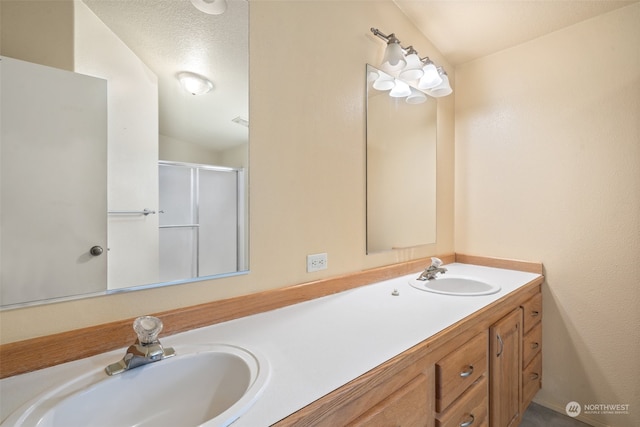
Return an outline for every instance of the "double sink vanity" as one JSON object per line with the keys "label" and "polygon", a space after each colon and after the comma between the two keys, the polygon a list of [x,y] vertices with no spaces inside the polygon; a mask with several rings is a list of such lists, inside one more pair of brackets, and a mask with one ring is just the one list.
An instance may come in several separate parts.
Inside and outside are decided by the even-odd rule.
{"label": "double sink vanity", "polygon": [[[339,279],[348,286],[323,283],[306,285],[306,290],[327,285],[332,289],[303,301],[159,338],[165,347],[173,347],[176,356],[110,376],[104,368],[123,358],[123,348],[1,379],[0,426],[122,426],[126,425],[147,426],[281,426],[307,425],[330,426],[515,426],[541,384],[541,285],[544,281],[541,264],[451,256],[445,274],[429,281],[422,290],[416,280],[421,269],[410,272],[418,264],[414,261],[402,275],[385,272],[368,284],[356,283],[364,279]],[[447,281],[455,292],[447,292]],[[478,291],[483,284],[491,290]]]}

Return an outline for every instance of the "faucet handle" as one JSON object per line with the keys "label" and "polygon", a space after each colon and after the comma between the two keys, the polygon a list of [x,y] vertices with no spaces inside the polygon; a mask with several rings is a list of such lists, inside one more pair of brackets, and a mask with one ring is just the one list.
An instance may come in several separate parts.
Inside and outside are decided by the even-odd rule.
{"label": "faucet handle", "polygon": [[431,266],[437,268],[438,268],[443,264],[442,260],[436,257],[432,257],[431,260],[432,261]]}
{"label": "faucet handle", "polygon": [[162,321],[158,318],[151,316],[142,316],[137,318],[136,318],[133,324],[133,328],[137,335],[138,339],[141,344],[149,344],[157,341],[157,337],[161,331],[163,327]]}

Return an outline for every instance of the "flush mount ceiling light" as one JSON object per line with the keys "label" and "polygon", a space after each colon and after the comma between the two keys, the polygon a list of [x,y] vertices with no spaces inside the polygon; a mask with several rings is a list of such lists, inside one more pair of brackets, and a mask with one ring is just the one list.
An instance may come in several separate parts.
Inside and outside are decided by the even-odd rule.
{"label": "flush mount ceiling light", "polygon": [[204,13],[212,15],[218,15],[222,14],[226,11],[227,7],[227,0],[191,0],[192,4],[199,10]]}
{"label": "flush mount ceiling light", "polygon": [[190,72],[181,72],[177,74],[178,81],[179,80],[182,87],[188,92],[194,95],[201,95],[207,93],[213,89],[213,83],[204,77],[194,73]]}
{"label": "flush mount ceiling light", "polygon": [[[448,96],[452,91],[447,75],[443,68],[436,65],[428,57],[420,58],[417,51],[412,46],[402,47],[400,42],[394,33],[387,35],[375,28],[371,28],[372,33],[387,43],[381,67],[383,71],[390,73],[390,78],[381,83],[382,73],[372,86],[378,90],[387,90],[391,89],[390,96],[399,97],[398,93],[407,93],[401,96],[412,96],[406,101],[410,103],[423,102],[421,96],[415,93],[420,91],[434,97]],[[398,83],[399,81],[420,90],[407,92],[406,88]],[[389,81],[395,82],[391,88]]]}

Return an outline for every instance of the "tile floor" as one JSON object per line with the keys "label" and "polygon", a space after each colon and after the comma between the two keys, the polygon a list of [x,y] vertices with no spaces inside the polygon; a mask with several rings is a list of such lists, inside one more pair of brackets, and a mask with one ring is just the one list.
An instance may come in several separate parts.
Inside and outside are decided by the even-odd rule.
{"label": "tile floor", "polygon": [[531,403],[524,415],[519,427],[589,427],[589,425],[563,414],[551,410],[535,403]]}

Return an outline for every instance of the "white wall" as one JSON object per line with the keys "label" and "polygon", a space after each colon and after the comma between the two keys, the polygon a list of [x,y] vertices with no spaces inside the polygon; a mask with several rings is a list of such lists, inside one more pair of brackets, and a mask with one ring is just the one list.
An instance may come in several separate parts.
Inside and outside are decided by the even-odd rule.
{"label": "white wall", "polygon": [[[111,211],[141,210],[145,208],[152,210],[158,210],[158,99],[157,78],[145,64],[81,1],[76,1],[74,18],[75,26],[74,46],[75,72],[103,78],[108,81],[108,206]],[[158,282],[158,215],[108,215],[108,288],[112,289]]]}
{"label": "white wall", "polygon": [[220,155],[216,150],[209,149],[197,144],[183,141],[161,134],[159,137],[159,160],[171,161],[189,163],[214,165],[218,165],[222,166]]}
{"label": "white wall", "polygon": [[543,387],[535,400],[563,412],[570,400],[585,404],[630,404],[630,415],[584,414],[584,419],[596,426],[632,427],[640,425],[640,290],[640,121],[640,4],[635,4],[456,68],[456,187],[455,244],[456,252],[543,261],[545,268],[543,337]]}

